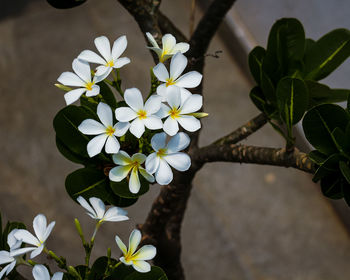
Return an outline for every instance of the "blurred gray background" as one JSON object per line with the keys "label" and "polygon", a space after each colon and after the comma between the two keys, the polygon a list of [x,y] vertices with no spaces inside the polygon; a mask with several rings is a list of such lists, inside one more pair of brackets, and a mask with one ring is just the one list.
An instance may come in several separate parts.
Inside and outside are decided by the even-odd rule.
{"label": "blurred gray background", "polygon": [[[83,49],[94,49],[93,38],[104,34],[112,41],[121,35],[126,34],[129,44],[125,54],[133,61],[121,71],[124,87],[139,87],[144,92],[148,90],[149,70],[153,63],[142,35],[132,17],[114,0],[91,0],[79,7],[69,10],[57,10],[51,7],[43,0],[3,0],[0,15],[0,146],[0,209],[4,219],[23,221],[31,228],[32,218],[39,213],[44,213],[50,221],[55,219],[56,225],[47,245],[59,255],[67,256],[69,264],[83,263],[83,251],[74,227],[74,217],[79,218],[87,235],[92,233],[93,223],[81,207],[74,203],[65,192],[64,181],[66,175],[78,168],[60,155],[56,148],[52,121],[56,113],[65,105],[62,92],[53,86],[58,76],[64,71],[71,71],[71,62]],[[264,166],[216,163],[205,166],[196,176],[183,227],[183,262],[187,279],[247,280],[256,279],[345,280],[350,278],[350,245],[349,234],[328,200],[321,195],[318,185],[312,183],[309,175],[292,169]],[[216,36],[210,47],[209,53],[224,51],[217,60],[208,56],[204,82],[205,110],[211,116],[204,120],[200,144],[205,145],[228,132],[259,113],[247,97],[252,85],[237,65],[225,43],[233,39],[228,36]],[[253,39],[264,47],[270,26],[280,17],[298,17],[305,26],[307,36],[316,39],[332,29],[339,27],[350,28],[350,1],[239,0],[229,15],[240,20]],[[131,221],[104,225],[98,235],[93,257],[104,254],[110,246],[115,257],[120,254],[114,240],[115,233],[126,239],[137,223],[142,223],[160,187],[154,184],[149,193],[141,198],[137,204],[128,209]],[[175,1],[163,0],[161,8],[187,35],[189,27],[190,0]],[[283,141],[268,125],[244,142],[250,144],[280,147],[284,145]],[[350,62],[346,63],[327,80],[334,87],[349,87]],[[196,10],[196,20],[200,15],[200,10]],[[41,255],[36,261],[46,261]]]}

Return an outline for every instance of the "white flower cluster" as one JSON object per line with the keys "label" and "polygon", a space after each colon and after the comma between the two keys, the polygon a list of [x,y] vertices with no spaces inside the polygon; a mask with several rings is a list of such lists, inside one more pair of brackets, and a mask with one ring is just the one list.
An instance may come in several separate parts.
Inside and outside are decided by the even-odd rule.
{"label": "white flower cluster", "polygon": [[[42,214],[38,214],[33,221],[33,227],[35,236],[27,230],[21,229],[14,229],[8,234],[7,241],[10,251],[0,250],[0,265],[2,269],[0,272],[0,279],[9,274],[17,265],[21,264],[32,265],[33,263],[29,263],[23,256],[31,251],[30,258],[34,258],[44,251],[48,253],[46,246],[46,242],[55,225],[54,221],[47,225],[47,218]],[[130,236],[128,250],[119,237],[115,235],[115,240],[123,255],[119,260],[126,265],[132,265],[134,269],[143,273],[148,272],[152,269],[146,261],[154,258],[156,254],[156,248],[152,245],[146,245],[142,247],[137,251],[136,250],[141,240],[141,234],[139,230],[134,230]],[[118,207],[110,207],[106,212],[106,207],[102,200],[95,197],[91,197],[88,203],[83,197],[79,196],[76,201],[87,210],[87,214],[96,221],[95,231],[92,238],[94,238],[99,227],[105,222],[116,222],[128,220],[126,211]],[[35,280],[62,280],[63,276],[63,272],[56,272],[51,278],[49,272],[45,266],[40,264],[35,264],[32,273]],[[31,246],[29,247],[22,247],[23,243]]]}
{"label": "white flower cluster", "polygon": [[[141,92],[136,88],[128,88],[122,95],[127,106],[116,108],[114,115],[109,105],[100,102],[97,107],[97,114],[99,121],[92,119],[86,119],[77,128],[85,135],[96,135],[88,142],[87,151],[90,157],[96,156],[104,149],[106,153],[111,154],[114,162],[117,166],[110,170],[109,177],[112,181],[119,182],[127,178],[131,193],[138,193],[140,189],[139,173],[151,184],[155,181],[161,185],[168,185],[174,179],[171,167],[179,171],[187,171],[192,163],[189,156],[181,151],[187,148],[190,142],[189,136],[183,132],[179,132],[179,127],[186,131],[193,132],[200,129],[202,123],[195,117],[197,111],[201,109],[203,103],[202,96],[198,94],[193,94],[187,89],[196,87],[201,83],[202,75],[194,70],[182,75],[188,63],[187,58],[182,54],[189,50],[188,43],[176,43],[175,37],[170,34],[164,35],[162,39],[163,48],[160,48],[151,34],[147,33],[147,37],[152,45],[151,49],[157,53],[160,62],[153,68],[153,72],[159,83],[155,93],[150,95],[144,102]],[[73,103],[85,92],[87,97],[99,95],[99,86],[95,84],[105,79],[116,68],[120,68],[131,61],[127,58],[119,58],[125,50],[128,42],[125,35],[115,41],[111,50],[109,40],[103,36],[95,39],[95,44],[101,56],[89,50],[84,50],[73,62],[73,69],[76,73],[65,72],[58,78],[59,82],[66,86],[79,86],[65,94],[67,104]],[[118,137],[124,136],[128,131],[140,140],[144,134],[146,130],[159,130],[148,135],[154,135],[151,139],[151,145],[154,151],[147,156],[141,153],[130,155],[125,151],[120,150],[120,141]],[[99,64],[92,78],[89,63]],[[163,63],[171,57],[169,72]],[[166,144],[167,135],[172,138]]]}

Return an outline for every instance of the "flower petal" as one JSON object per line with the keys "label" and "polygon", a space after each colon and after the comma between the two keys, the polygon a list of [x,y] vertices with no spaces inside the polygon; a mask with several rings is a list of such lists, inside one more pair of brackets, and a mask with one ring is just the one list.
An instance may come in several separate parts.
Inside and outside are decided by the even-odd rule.
{"label": "flower petal", "polygon": [[165,121],[163,125],[163,129],[168,135],[172,136],[176,134],[178,132],[179,128],[177,120],[169,116]]}
{"label": "flower petal", "polygon": [[163,185],[167,185],[171,182],[173,178],[173,174],[171,169],[167,162],[163,159],[160,159],[159,162],[159,166],[155,174],[156,180],[158,184]]}
{"label": "flower petal", "polygon": [[174,153],[166,155],[163,158],[167,163],[175,169],[179,171],[184,171],[188,170],[191,165],[191,161],[190,157],[186,154],[185,153],[177,152],[178,153]]}
{"label": "flower petal", "polygon": [[147,158],[145,164],[147,172],[151,174],[155,173],[159,166],[159,156],[158,158],[157,153],[151,153]]}
{"label": "flower petal", "polygon": [[11,254],[7,251],[3,250],[1,251],[0,252],[0,265],[11,262],[15,259],[9,255]]}
{"label": "flower petal", "polygon": [[202,79],[202,75],[198,72],[196,71],[192,71],[187,73],[182,76],[176,81],[176,85],[179,87],[189,88],[193,88],[197,87],[200,83]]}
{"label": "flower petal", "polygon": [[[16,265],[16,261],[14,261],[12,262],[4,268],[3,267],[4,271],[6,267],[6,275],[7,275],[13,270]],[[1,276],[0,278],[1,280]]]}
{"label": "flower petal", "polygon": [[144,132],[145,131],[145,127],[144,123],[141,119],[137,118],[138,119],[133,120],[130,126],[130,132],[138,138],[140,138]]}
{"label": "flower petal", "polygon": [[102,123],[106,126],[104,127],[113,126],[113,114],[111,109],[110,106],[102,102],[100,102],[97,107],[97,114]]}
{"label": "flower petal", "polygon": [[151,115],[155,113],[160,110],[162,97],[157,95],[153,95],[149,97],[144,106],[144,109],[147,113],[147,115]]}
{"label": "flower petal", "polygon": [[81,196],[80,195],[77,199],[77,202],[91,214],[92,216],[97,217],[97,214],[96,213],[87,201]]}
{"label": "flower petal", "polygon": [[168,116],[169,116],[171,109],[166,105],[162,103],[161,106],[160,110],[155,114],[157,116],[162,119]]}
{"label": "flower petal", "polygon": [[95,38],[94,42],[96,47],[104,59],[108,62],[112,60],[111,48],[110,43],[107,37],[105,36],[101,36],[96,38]]}
{"label": "flower petal", "polygon": [[7,270],[10,266],[10,264],[6,265],[0,272],[0,279],[2,279],[2,278],[5,274],[7,271]]}
{"label": "flower petal", "polygon": [[128,107],[120,107],[115,110],[115,116],[118,121],[123,122],[128,122],[136,118],[137,116],[136,112],[130,108]]}
{"label": "flower petal", "polygon": [[54,273],[54,274],[51,280],[62,280],[63,278],[63,272],[58,272]]}
{"label": "flower petal", "polygon": [[174,48],[176,44],[176,40],[174,36],[170,34],[165,34],[162,38],[162,43],[163,53],[166,54],[170,54],[173,49]]}
{"label": "flower petal", "polygon": [[138,162],[139,164],[143,164],[145,162],[146,158],[146,156],[144,154],[140,153],[137,153],[133,154],[131,158],[132,162]]}
{"label": "flower petal", "polygon": [[187,59],[184,55],[179,52],[172,57],[170,65],[170,77],[174,80],[175,80],[179,77],[186,67],[187,65]]}
{"label": "flower petal", "polygon": [[52,230],[55,225],[55,221],[51,222],[47,227],[44,235],[44,239],[41,241],[45,242],[49,236]]}
{"label": "flower petal", "polygon": [[113,155],[112,158],[114,163],[120,165],[124,165],[122,166],[128,165],[132,163],[131,157],[124,151],[120,150],[118,153]]}
{"label": "flower petal", "polygon": [[176,108],[176,109],[180,107],[181,103],[181,95],[180,88],[176,86],[169,86],[166,91],[166,101],[167,101],[171,108]]}
{"label": "flower petal", "polygon": [[181,107],[182,107],[185,101],[191,96],[192,96],[192,93],[188,90],[184,88],[180,88],[181,98]]}
{"label": "flower petal", "polygon": [[100,87],[98,85],[94,85],[91,90],[87,90],[86,92],[86,96],[89,97],[95,96],[99,94],[100,90]]}
{"label": "flower petal", "polygon": [[98,218],[101,219],[103,218],[105,211],[105,205],[101,199],[95,197],[91,197],[90,199],[89,197],[89,201],[96,213]]}
{"label": "flower petal", "polygon": [[158,133],[153,136],[151,140],[151,145],[154,150],[157,151],[160,149],[165,148],[166,137],[167,137],[165,133],[163,131],[162,133]]}
{"label": "flower petal", "polygon": [[201,124],[199,120],[193,116],[187,115],[182,115],[178,118],[177,119],[178,123],[186,130],[192,132],[199,130],[201,128]]}
{"label": "flower petal", "polygon": [[189,96],[186,100],[181,108],[181,114],[185,114],[192,113],[197,111],[202,107],[203,103],[203,99],[202,95],[196,94],[192,94],[194,95]]}
{"label": "flower petal", "polygon": [[111,181],[118,182],[122,181],[129,173],[132,167],[132,165],[126,165],[124,166],[117,166],[111,169],[109,173],[109,178]]}
{"label": "flower petal", "polygon": [[87,83],[91,82],[91,70],[89,65],[90,64],[85,61],[77,59],[74,59],[72,63],[72,67],[74,71],[81,79]]}
{"label": "flower petal", "polygon": [[140,91],[136,88],[129,88],[131,89],[126,89],[124,95],[125,102],[136,112],[143,109],[144,107],[142,95]]}
{"label": "flower petal", "polygon": [[44,245],[43,244],[41,245],[37,248],[31,252],[30,257],[30,258],[34,258],[39,255],[40,255],[44,248]]}
{"label": "flower petal", "polygon": [[90,50],[84,50],[79,54],[78,59],[80,59],[87,62],[104,65],[106,64],[106,61],[100,56],[94,52]]}
{"label": "flower petal", "polygon": [[73,103],[78,100],[81,96],[86,90],[85,88],[79,88],[70,91],[66,93],[65,93],[64,97],[67,105],[69,105]]}
{"label": "flower petal", "polygon": [[147,32],[146,33],[147,38],[153,47],[158,48],[159,48],[159,47],[156,41],[152,35],[151,33]]}
{"label": "flower petal", "polygon": [[120,56],[125,50],[127,46],[127,39],[125,35],[121,36],[117,39],[114,41],[112,49],[112,56],[113,60],[115,60],[119,58]]}
{"label": "flower petal", "polygon": [[162,55],[162,49],[155,47],[146,47],[149,49],[153,51],[157,54],[158,58],[160,59]]}
{"label": "flower petal", "polygon": [[115,240],[117,244],[117,245],[123,253],[125,256],[127,253],[127,248],[126,246],[119,237],[118,235],[115,236]]}
{"label": "flower petal", "polygon": [[132,265],[135,270],[141,273],[146,273],[150,271],[151,269],[151,265],[144,261],[133,261]]}
{"label": "flower petal", "polygon": [[180,132],[171,138],[167,145],[168,153],[168,154],[178,152],[187,148],[190,143],[190,138],[187,134],[183,132]]}
{"label": "flower petal", "polygon": [[178,52],[185,53],[189,50],[190,46],[188,43],[180,42],[182,43],[177,43],[174,47],[172,51],[172,54],[176,54]]}
{"label": "flower petal", "polygon": [[100,123],[95,120],[91,119],[86,119],[78,126],[78,130],[84,134],[89,135],[96,135],[107,132],[106,131],[106,127],[104,126]]}
{"label": "flower petal", "polygon": [[47,221],[46,217],[42,214],[38,214],[34,219],[33,222],[33,226],[35,233],[37,237],[40,241],[44,242],[44,237],[47,225]]}
{"label": "flower petal", "polygon": [[33,276],[35,280],[50,280],[50,275],[47,269],[44,265],[38,264],[40,265],[35,265],[32,271]]}
{"label": "flower petal", "polygon": [[74,73],[70,72],[63,72],[59,77],[57,80],[59,82],[64,85],[68,86],[72,86],[85,87],[85,83],[79,76]]}
{"label": "flower petal", "polygon": [[106,212],[103,219],[106,221],[114,222],[127,220],[130,219],[126,216],[128,212],[118,207],[110,207]]}
{"label": "flower petal", "polygon": [[139,261],[142,260],[149,260],[153,259],[156,255],[157,251],[155,246],[151,245],[144,245],[137,251],[133,257],[134,257],[134,259]]}
{"label": "flower petal", "polygon": [[110,154],[114,154],[119,152],[120,146],[119,142],[115,136],[113,134],[112,136],[108,136],[106,143],[105,148],[106,153]]}
{"label": "flower petal", "polygon": [[10,250],[19,248],[22,242],[16,239],[14,235],[15,235],[15,234],[18,230],[19,229],[14,229],[8,234],[7,239],[7,244],[9,245],[10,249]]}
{"label": "flower petal", "polygon": [[144,124],[148,129],[153,130],[161,129],[163,128],[163,124],[160,118],[156,116],[150,116],[143,120]]}
{"label": "flower petal", "polygon": [[133,261],[132,263],[132,260],[130,260],[126,261],[125,258],[125,257],[122,257],[118,259],[123,263],[128,266],[132,265]]}
{"label": "flower petal", "polygon": [[140,167],[139,168],[139,172],[148,182],[153,183],[155,181],[154,176],[148,173],[144,168]]}
{"label": "flower petal", "polygon": [[99,81],[103,80],[110,74],[113,69],[113,68],[109,66],[101,65],[96,68],[96,72],[95,75]]}
{"label": "flower petal", "polygon": [[32,235],[29,231],[23,229],[19,229],[14,235],[17,240],[22,240],[22,242],[36,246],[40,243],[38,239]]}
{"label": "flower petal", "polygon": [[132,255],[135,252],[141,240],[141,232],[139,230],[135,229],[135,231],[134,229],[130,235],[129,240],[129,248],[128,253],[129,251]]}
{"label": "flower petal", "polygon": [[114,62],[114,64],[113,68],[120,68],[127,64],[129,64],[131,62],[129,58],[125,57],[121,57],[123,58],[116,59]]}
{"label": "flower petal", "polygon": [[129,181],[129,188],[130,192],[135,194],[139,192],[140,188],[140,183],[138,173],[138,168],[136,167],[134,167],[131,172],[131,173]]}
{"label": "flower petal", "polygon": [[161,96],[162,98],[162,102],[166,102],[166,98],[167,88],[165,83],[162,84],[157,87],[157,95]]}
{"label": "flower petal", "polygon": [[102,134],[95,137],[89,141],[87,147],[87,151],[90,157],[92,157],[100,153],[101,153],[103,147],[105,143],[108,136],[106,134]]}
{"label": "flower petal", "polygon": [[126,133],[130,126],[130,123],[128,122],[119,122],[115,124],[114,127],[115,130],[114,135],[120,137],[124,135]]}
{"label": "flower petal", "polygon": [[22,255],[23,255],[29,252],[37,249],[37,247],[23,247],[25,248],[20,248],[12,251],[10,252],[10,256],[14,258],[15,257]]}
{"label": "flower petal", "polygon": [[159,63],[153,68],[153,72],[155,76],[156,76],[159,81],[166,82],[169,78],[169,74],[164,64],[163,63]]}

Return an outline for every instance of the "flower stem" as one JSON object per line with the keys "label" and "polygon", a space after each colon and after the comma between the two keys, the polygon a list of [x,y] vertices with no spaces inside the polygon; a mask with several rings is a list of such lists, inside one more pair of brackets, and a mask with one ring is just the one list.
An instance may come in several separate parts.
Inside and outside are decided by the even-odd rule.
{"label": "flower stem", "polygon": [[66,269],[64,270],[68,271],[68,268],[67,267],[65,258],[61,257],[58,257],[53,251],[49,250],[45,247],[44,248],[44,252],[50,257],[55,260],[59,268]]}
{"label": "flower stem", "polygon": [[119,69],[113,69],[112,71],[112,75],[114,80],[113,84],[117,90],[120,94],[122,98],[124,97],[124,93],[122,89],[121,88],[121,81],[120,76]]}

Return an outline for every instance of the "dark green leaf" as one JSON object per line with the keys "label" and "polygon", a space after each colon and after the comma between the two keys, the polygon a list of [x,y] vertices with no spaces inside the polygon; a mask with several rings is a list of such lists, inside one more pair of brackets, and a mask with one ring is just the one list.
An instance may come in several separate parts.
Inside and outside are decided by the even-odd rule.
{"label": "dark green leaf", "polygon": [[62,141],[56,136],[56,145],[61,154],[69,160],[73,162],[83,164],[89,161],[90,158],[89,157],[85,157],[75,153],[68,148],[68,147],[64,145]]}
{"label": "dark green leaf", "polygon": [[248,60],[250,71],[257,84],[260,85],[261,81],[262,69],[263,60],[266,54],[266,50],[263,48],[259,46],[258,46],[254,48],[249,54]]}
{"label": "dark green leaf", "polygon": [[312,151],[308,154],[308,156],[312,161],[318,165],[321,165],[327,158],[327,156],[322,153],[318,152],[320,151],[314,150]]}
{"label": "dark green leaf", "polygon": [[135,271],[132,267],[133,266],[127,266],[122,263],[119,265],[118,265],[116,269],[112,272],[111,276],[108,277],[104,280],[125,280],[127,276],[131,274]]}
{"label": "dark green leaf", "polygon": [[322,104],[315,107],[308,111],[303,120],[303,127],[305,135],[308,141],[317,149],[324,154],[329,155],[337,152],[337,148],[332,135],[332,131],[337,127],[344,131],[346,127],[349,122],[349,116],[344,109],[337,105],[331,104]]}
{"label": "dark green leaf", "polygon": [[337,148],[339,152],[345,152],[347,149],[349,145],[349,144],[346,140],[346,136],[344,132],[339,128],[335,128],[332,132],[332,135],[334,143],[335,143]]}
{"label": "dark green leaf", "polygon": [[339,174],[334,174],[326,177],[321,180],[321,188],[323,195],[332,199],[339,199],[343,197],[343,193],[342,186],[343,185],[342,181],[339,177],[340,174],[338,173]]}
{"label": "dark green leaf", "polygon": [[108,257],[102,256],[104,257],[99,257],[94,263],[91,268],[88,278],[88,280],[94,280],[103,279],[104,275],[105,277],[105,272],[108,266]]}
{"label": "dark green leaf", "polygon": [[116,108],[117,106],[117,102],[113,93],[111,89],[108,85],[108,84],[103,81],[97,84],[100,86],[100,94],[102,95],[103,101],[109,105],[112,109],[112,110]]}
{"label": "dark green leaf", "polygon": [[147,273],[141,273],[136,271],[132,273],[125,278],[125,280],[166,280],[168,279],[164,272],[161,268],[156,266],[152,266],[151,271]]}
{"label": "dark green leaf", "polygon": [[146,180],[140,175],[139,177],[141,185],[140,188],[139,192],[136,194],[131,193],[129,189],[128,181],[125,178],[124,180],[120,182],[116,182],[110,181],[110,186],[113,192],[117,195],[121,197],[128,198],[137,198],[147,192],[148,192],[149,188],[149,182]]}
{"label": "dark green leaf", "polygon": [[315,182],[316,182],[325,177],[326,177],[339,172],[338,171],[339,161],[343,158],[338,154],[334,154],[329,157],[321,164],[320,165],[316,171],[312,180]]}
{"label": "dark green leaf", "polygon": [[266,100],[272,104],[274,105],[278,103],[277,102],[275,90],[274,86],[271,80],[264,71],[263,73],[262,71],[261,82],[261,88]]}
{"label": "dark green leaf", "polygon": [[265,102],[265,97],[259,86],[255,86],[250,92],[250,95],[249,95],[251,99],[254,104],[260,111],[264,112],[265,110],[266,100]]}
{"label": "dark green leaf", "polygon": [[341,172],[348,183],[350,184],[350,168],[346,162],[342,161],[339,162],[339,167],[341,171]]}
{"label": "dark green leaf", "polygon": [[350,31],[346,29],[337,29],[328,33],[318,40],[308,51],[305,56],[305,75],[306,79],[315,80],[319,80],[325,78],[339,66],[349,57],[350,53]]}
{"label": "dark green leaf", "polygon": [[87,1],[85,0],[47,0],[48,3],[52,6],[58,9],[65,9],[72,8],[76,6],[78,6]]}
{"label": "dark green leaf", "polygon": [[299,79],[286,77],[281,80],[278,84],[276,92],[277,96],[278,106],[282,119],[288,124],[293,125],[300,121],[304,114],[307,108],[308,104],[308,90],[304,82]]}

